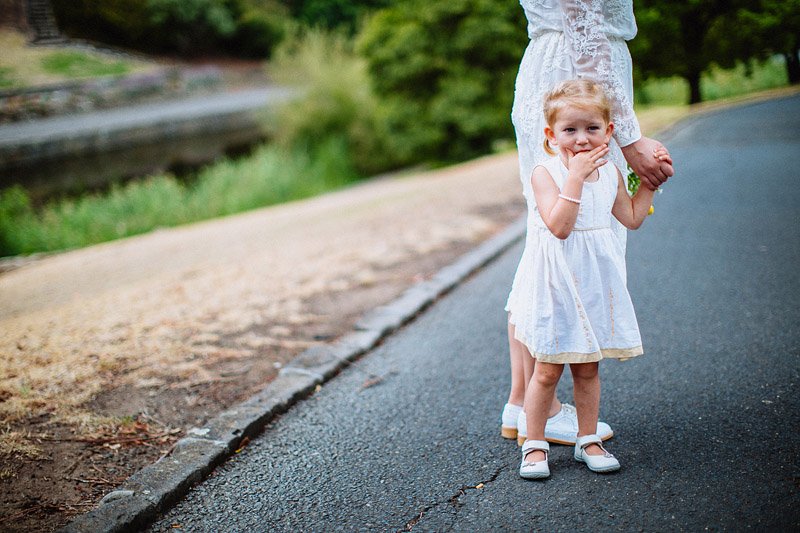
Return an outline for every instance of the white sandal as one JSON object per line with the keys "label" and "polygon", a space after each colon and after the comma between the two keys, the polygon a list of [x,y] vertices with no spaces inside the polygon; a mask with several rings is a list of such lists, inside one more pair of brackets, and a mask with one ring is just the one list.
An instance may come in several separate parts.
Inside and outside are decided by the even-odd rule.
{"label": "white sandal", "polygon": [[[602,441],[597,434],[583,436],[578,438],[575,446],[574,457],[577,461],[584,462],[590,470],[599,473],[607,473],[616,471],[620,469],[620,462],[602,446]],[[604,451],[603,455],[589,455],[584,449],[591,444],[596,444]]]}
{"label": "white sandal", "polygon": [[[519,474],[522,478],[529,479],[543,479],[550,476],[550,472],[548,463],[549,451],[549,442],[541,440],[527,440],[522,446],[522,459]],[[543,461],[529,462],[525,460],[526,454],[536,450],[545,452],[545,458]]]}

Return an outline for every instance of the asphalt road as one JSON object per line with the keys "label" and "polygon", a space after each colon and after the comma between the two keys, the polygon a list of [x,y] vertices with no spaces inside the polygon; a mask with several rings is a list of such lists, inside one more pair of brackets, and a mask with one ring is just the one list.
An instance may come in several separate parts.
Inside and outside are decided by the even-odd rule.
{"label": "asphalt road", "polygon": [[[283,416],[158,521],[151,530],[225,531],[490,530],[759,531],[796,530],[800,527],[800,401],[797,396],[800,364],[800,251],[798,165],[800,150],[800,96],[714,113],[680,124],[666,140],[677,163],[677,174],[656,199],[656,214],[628,240],[629,285],[639,317],[646,355],[633,361],[601,363],[603,394],[600,414],[617,432],[607,446],[624,465],[618,474],[600,476],[573,460],[571,447],[553,447],[550,479],[541,483],[518,478],[519,453],[515,443],[499,438],[499,414],[507,394],[508,368],[503,306],[521,249],[517,246],[463,284],[372,353]],[[383,382],[366,388],[367,371],[385,376]],[[558,395],[571,398],[571,381],[562,379]]]}

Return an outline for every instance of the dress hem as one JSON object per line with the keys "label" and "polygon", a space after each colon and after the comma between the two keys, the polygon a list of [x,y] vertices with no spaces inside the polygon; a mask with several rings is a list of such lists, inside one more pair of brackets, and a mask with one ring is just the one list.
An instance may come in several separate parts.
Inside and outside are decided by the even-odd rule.
{"label": "dress hem", "polygon": [[624,361],[643,354],[643,350],[641,346],[631,348],[609,348],[590,353],[570,352],[563,352],[556,354],[546,354],[539,352],[531,351],[532,355],[540,362],[559,364],[568,364],[572,363],[577,364],[584,363],[597,362],[603,359],[615,359]]}
{"label": "dress hem", "polygon": [[644,354],[642,345],[630,348],[602,348],[598,351],[590,353],[570,352],[562,352],[555,354],[548,354],[536,351],[530,348],[531,343],[526,335],[523,333],[515,322],[513,312],[509,311],[511,306],[507,304],[506,309],[508,313],[508,321],[514,328],[514,335],[515,339],[525,345],[531,356],[539,361],[556,364],[582,363],[595,362],[605,359],[615,359],[621,361],[625,361]]}

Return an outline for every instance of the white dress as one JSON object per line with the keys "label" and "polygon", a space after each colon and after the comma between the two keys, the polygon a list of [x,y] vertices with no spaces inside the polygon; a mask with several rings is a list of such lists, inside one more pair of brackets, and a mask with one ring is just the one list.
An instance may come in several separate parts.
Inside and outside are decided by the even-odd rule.
{"label": "white dress", "polygon": [[626,146],[642,137],[633,107],[632,63],[626,42],[634,37],[637,31],[631,0],[520,0],[528,22],[529,43],[522,58],[516,82],[512,116],[519,152],[520,174],[525,198],[532,198],[530,178],[534,166],[551,157],[543,150],[544,133],[543,100],[544,94],[560,81],[577,78],[590,78],[600,83],[613,102],[612,119],[615,125],[614,139],[618,142],[612,142],[610,158],[621,169],[627,168],[619,146]]}
{"label": "white dress", "polygon": [[[584,183],[579,211],[574,229],[565,240],[556,238],[545,225],[535,204],[527,229],[529,238],[520,265],[529,275],[517,276],[508,304],[510,322],[515,326],[516,338],[525,344],[537,360],[552,363],[579,363],[594,362],[604,358],[628,359],[643,353],[637,321],[626,283],[624,251],[611,226],[614,217],[611,212],[618,188],[617,168],[610,162],[600,168],[598,181]],[[554,157],[541,164],[550,174],[560,189],[564,186],[568,171],[559,157]]]}
{"label": "white dress", "polygon": [[[642,135],[633,108],[632,66],[629,52],[625,41],[633,38],[637,30],[631,0],[520,0],[528,22],[529,44],[522,59],[516,81],[512,118],[515,129],[523,194],[528,206],[528,228],[536,224],[535,203],[530,178],[534,167],[551,157],[543,148],[545,122],[542,109],[544,94],[560,81],[583,77],[594,79],[601,84],[614,103],[612,114],[615,130],[608,158],[618,167],[624,170],[626,164],[619,146],[625,146],[639,139]],[[520,314],[520,309],[514,309],[514,302],[524,301],[529,295],[519,294],[523,287],[532,287],[533,267],[525,261],[528,254],[523,253],[506,307],[510,317]],[[624,254],[626,243],[626,229],[614,219],[610,224]],[[526,239],[526,248],[536,248],[539,232],[529,230]]]}

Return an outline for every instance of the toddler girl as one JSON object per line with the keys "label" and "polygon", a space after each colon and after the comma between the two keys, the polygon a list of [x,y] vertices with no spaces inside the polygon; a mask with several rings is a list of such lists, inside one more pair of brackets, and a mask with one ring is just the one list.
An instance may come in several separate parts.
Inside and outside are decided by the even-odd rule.
{"label": "toddler girl", "polygon": [[[558,85],[544,97],[546,149],[555,157],[534,168],[531,179],[535,203],[527,232],[538,232],[535,247],[527,247],[519,268],[528,268],[531,275],[522,277],[525,287],[515,287],[516,300],[510,303],[510,321],[515,327],[515,336],[527,346],[536,363],[525,397],[528,440],[523,444],[520,477],[532,479],[549,477],[548,448],[544,433],[550,402],[565,364],[570,364],[579,429],[573,457],[596,472],[610,472],[620,469],[618,460],[604,449],[597,431],[600,391],[598,361],[605,358],[626,359],[643,354],[637,321],[626,285],[626,270],[623,246],[611,228],[612,215],[630,230],[641,225],[651,205],[653,191],[642,186],[631,199],[620,171],[605,159],[614,126],[610,121],[611,107],[599,84],[588,80],[569,80]],[[669,156],[665,149],[653,154],[659,159]]]}

